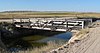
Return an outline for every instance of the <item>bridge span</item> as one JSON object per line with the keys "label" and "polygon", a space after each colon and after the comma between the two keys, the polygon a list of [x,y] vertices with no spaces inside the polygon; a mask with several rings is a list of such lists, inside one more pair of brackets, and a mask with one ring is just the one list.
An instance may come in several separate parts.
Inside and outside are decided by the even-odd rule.
{"label": "bridge span", "polygon": [[13,19],[13,23],[14,23],[16,27],[25,28],[37,29],[44,30],[58,31],[65,31],[65,32],[69,30],[70,29],[77,29],[75,30],[80,29],[84,29],[84,28],[92,23],[92,19],[73,19],[59,18],[29,18],[23,19],[25,18],[21,19],[23,18],[19,19]]}

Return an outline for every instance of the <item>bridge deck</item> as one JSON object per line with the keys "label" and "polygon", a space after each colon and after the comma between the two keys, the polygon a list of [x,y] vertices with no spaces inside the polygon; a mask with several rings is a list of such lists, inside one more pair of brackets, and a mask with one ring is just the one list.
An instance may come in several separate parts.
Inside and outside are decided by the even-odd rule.
{"label": "bridge deck", "polygon": [[61,19],[55,18],[57,19],[52,18],[54,19],[49,18],[45,19],[47,18],[43,19],[45,18],[36,18],[38,19],[35,18],[31,19],[14,19],[15,26],[18,27],[30,28],[37,29],[47,30],[56,31],[67,31],[69,29],[83,29],[85,27],[86,21],[88,26],[89,22],[91,22],[91,20],[89,19],[65,19],[61,18],[63,19],[59,18]]}

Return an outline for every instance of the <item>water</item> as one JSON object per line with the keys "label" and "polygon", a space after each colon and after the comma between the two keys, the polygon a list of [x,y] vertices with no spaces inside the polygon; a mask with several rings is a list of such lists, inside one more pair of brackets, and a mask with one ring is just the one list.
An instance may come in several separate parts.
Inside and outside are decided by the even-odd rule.
{"label": "water", "polygon": [[[62,44],[67,42],[72,36],[72,33],[70,32],[65,32],[67,33],[63,33],[49,37],[45,38],[41,40],[35,41],[41,43],[46,43],[50,41],[53,41],[54,43],[54,41],[59,44],[59,42],[62,43]],[[14,52],[19,51],[24,49],[17,47],[19,48],[13,47],[12,47],[8,50],[11,51],[16,51]],[[36,43],[34,44],[38,45],[38,43]],[[33,40],[32,42],[34,42]],[[35,46],[37,47],[39,46]],[[62,42],[60,42],[60,41],[61,41]]]}
{"label": "water", "polygon": [[72,36],[72,33],[71,32],[67,32],[65,33],[64,33],[52,36],[52,37],[45,38],[41,40],[37,41],[38,42],[44,42],[55,41],[59,41],[57,42],[61,41],[65,41],[65,42],[69,40]]}

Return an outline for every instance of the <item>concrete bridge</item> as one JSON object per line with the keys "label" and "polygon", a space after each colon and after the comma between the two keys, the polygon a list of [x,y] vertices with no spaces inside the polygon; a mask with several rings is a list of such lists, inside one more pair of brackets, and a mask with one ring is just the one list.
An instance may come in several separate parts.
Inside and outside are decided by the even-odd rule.
{"label": "concrete bridge", "polygon": [[70,29],[83,29],[87,26],[92,23],[92,19],[74,19],[60,18],[24,18],[26,19],[22,18],[20,19],[13,19],[13,23],[14,23],[16,27],[25,28],[29,28],[36,29],[45,30],[58,31],[65,31],[65,32],[69,30]]}

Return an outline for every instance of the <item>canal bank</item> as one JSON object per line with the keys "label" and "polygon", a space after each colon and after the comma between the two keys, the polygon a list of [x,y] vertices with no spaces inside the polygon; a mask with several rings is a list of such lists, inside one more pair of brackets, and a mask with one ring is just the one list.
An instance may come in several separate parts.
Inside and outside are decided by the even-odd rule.
{"label": "canal bank", "polygon": [[80,46],[80,44],[84,44],[81,42],[86,41],[88,38],[89,37],[89,33],[91,29],[90,28],[82,29],[82,30],[77,31],[77,33],[74,34],[74,36],[71,37],[71,39],[68,41],[68,43],[62,45],[62,46],[58,47],[57,49],[53,49],[53,50],[51,50],[50,52],[47,52],[47,53],[66,53],[66,52],[69,52],[69,53],[74,53],[76,50],[77,49],[77,52],[76,53],[78,52],[78,53],[81,53],[81,52],[78,52],[78,50],[83,50],[81,48],[80,49],[79,48],[77,49],[77,47],[79,47]]}

